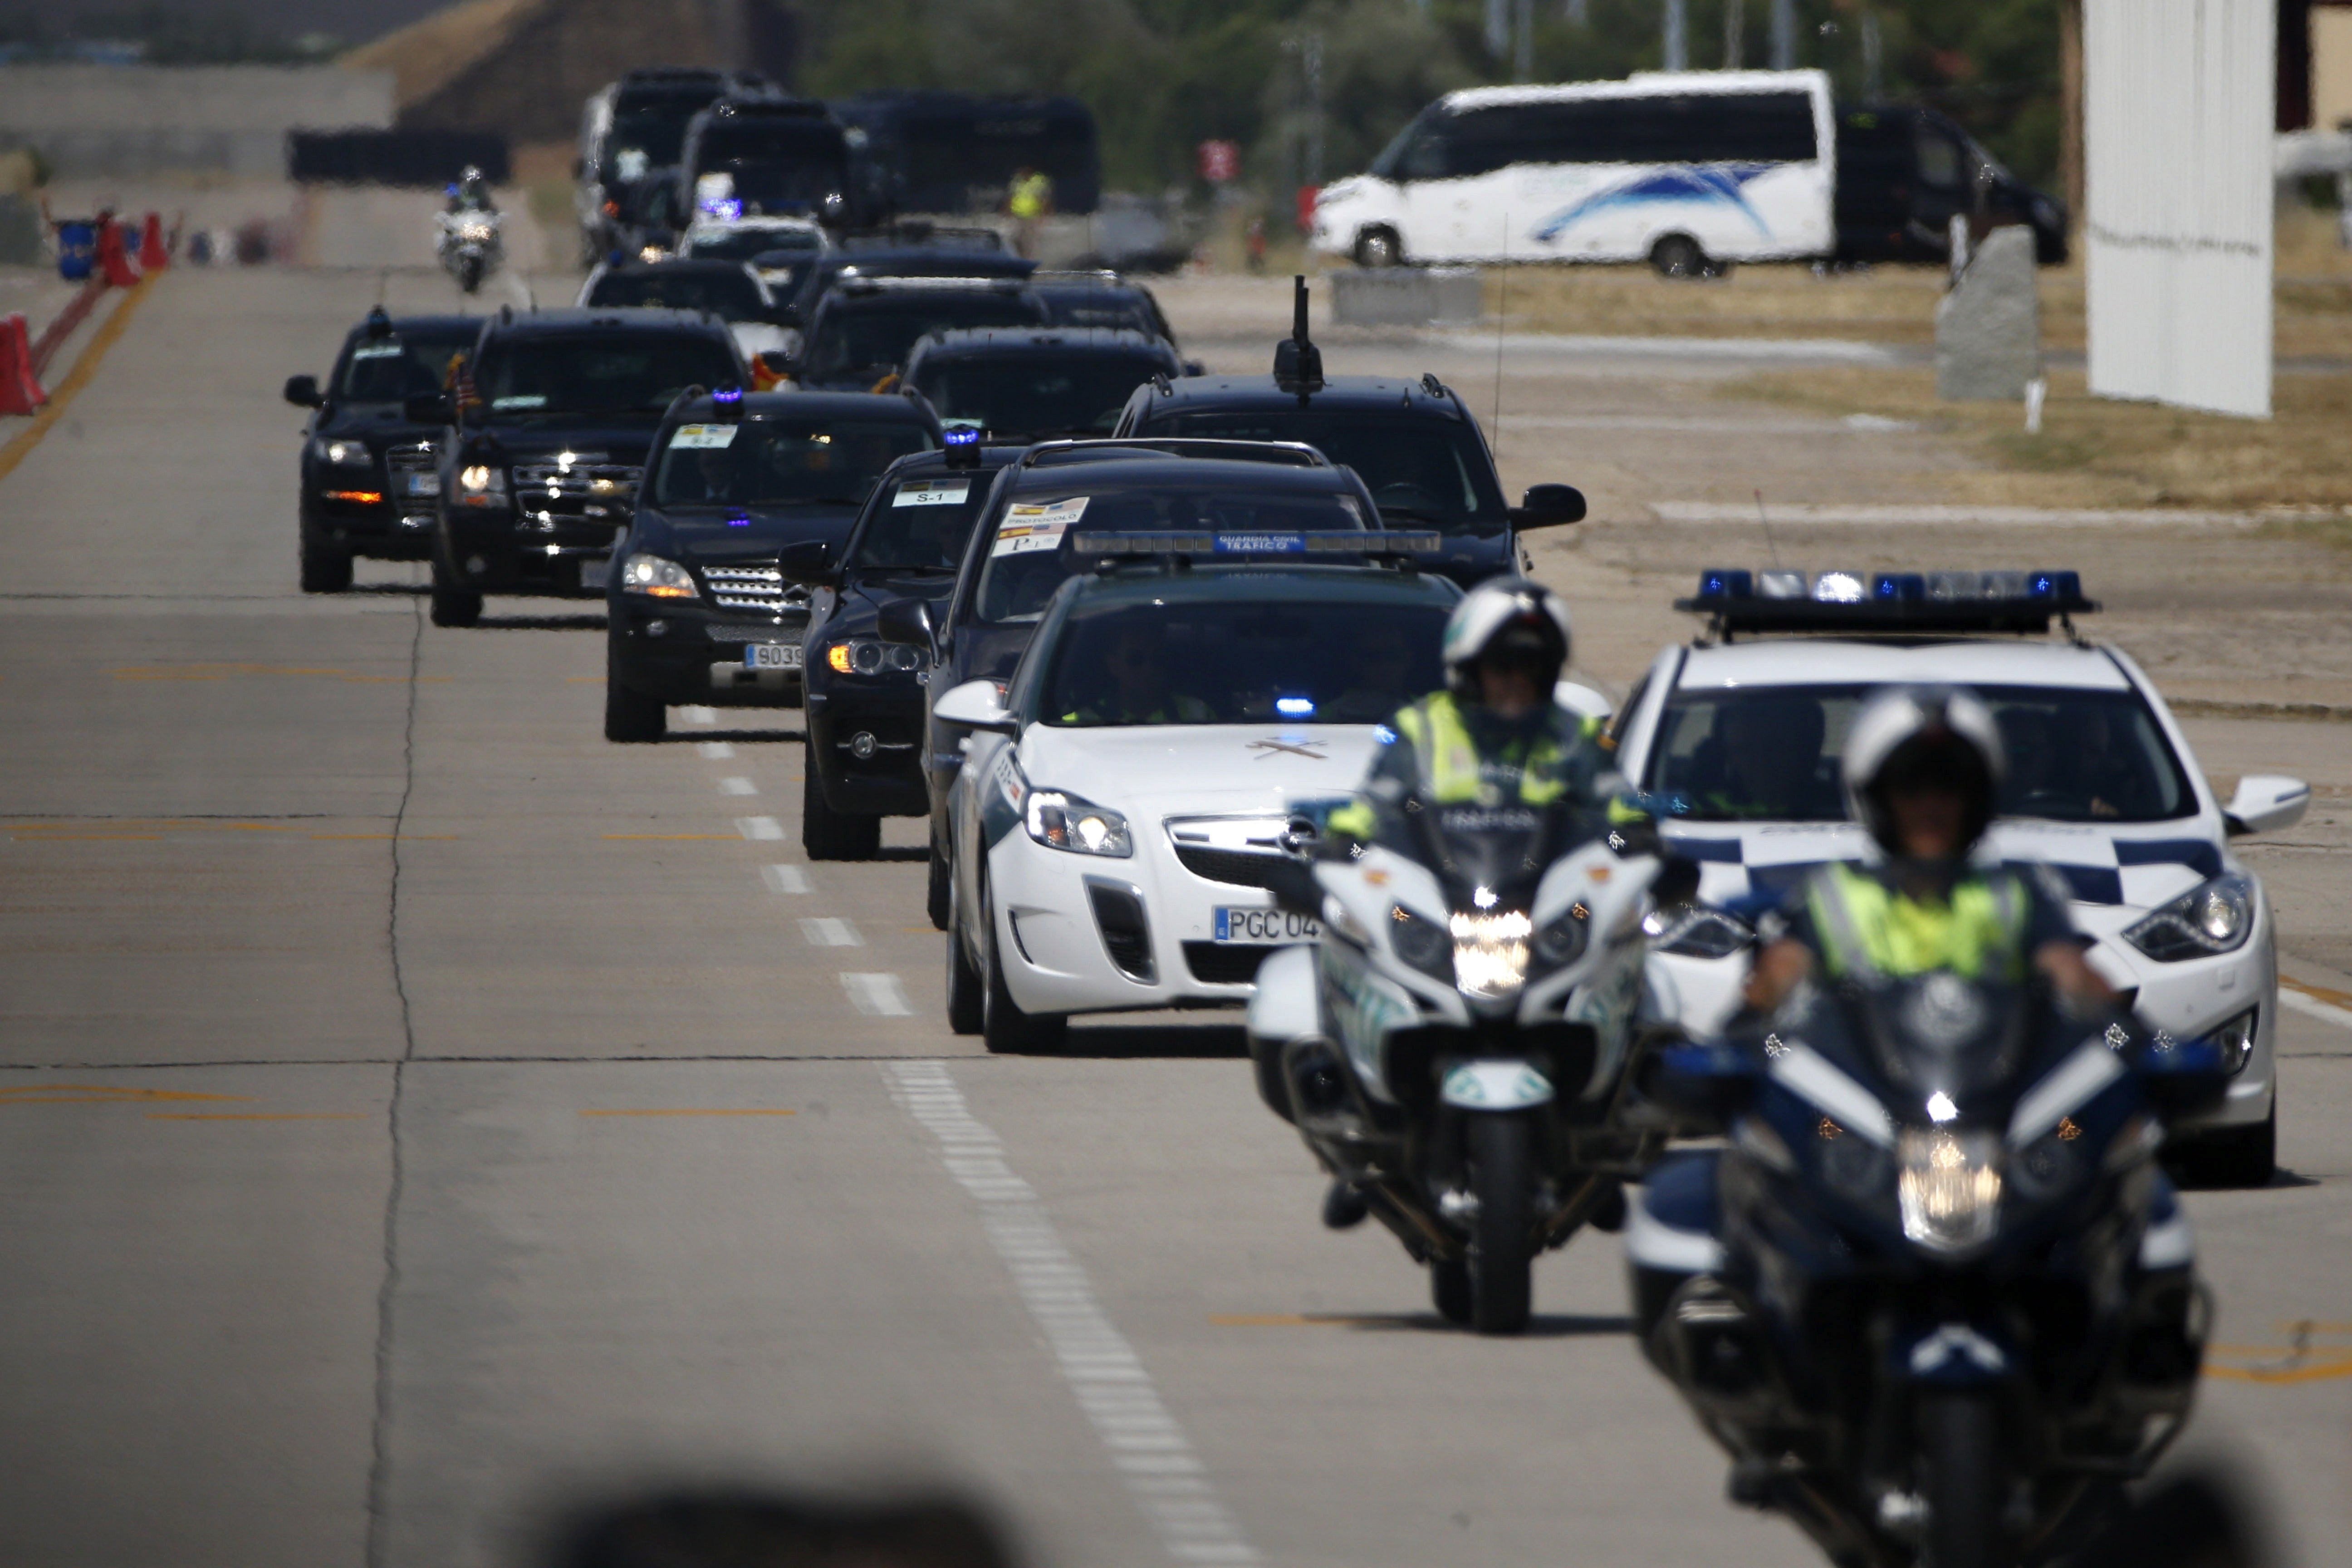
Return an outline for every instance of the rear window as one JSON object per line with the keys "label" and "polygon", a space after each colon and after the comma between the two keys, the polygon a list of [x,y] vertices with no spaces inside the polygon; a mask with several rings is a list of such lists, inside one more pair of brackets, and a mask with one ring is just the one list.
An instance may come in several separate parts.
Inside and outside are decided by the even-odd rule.
{"label": "rear window", "polygon": [[528,335],[491,342],[474,374],[475,391],[494,423],[580,414],[659,415],[688,384],[721,385],[738,382],[740,374],[731,348],[702,335],[610,331],[577,336]]}
{"label": "rear window", "polygon": [[1346,414],[1307,412],[1199,413],[1156,424],[1152,433],[1261,441],[1307,442],[1334,463],[1353,468],[1370,490],[1384,519],[1436,525],[1440,530],[1504,523],[1506,506],[1483,445],[1469,426],[1451,420],[1383,418]]}
{"label": "rear window", "polygon": [[730,504],[741,505],[861,504],[882,471],[899,458],[934,446],[927,427],[912,423],[838,419],[818,420],[783,416],[677,426],[661,458],[654,496],[659,505]]}
{"label": "rear window", "polygon": [[1003,438],[1107,435],[1116,426],[1127,401],[1139,385],[1169,368],[1160,356],[1140,353],[1051,353],[1025,352],[993,358],[956,355],[923,364],[917,383],[946,425],[977,426]]}
{"label": "rear window", "polygon": [[825,312],[813,330],[806,353],[809,374],[824,378],[872,370],[877,377],[902,365],[916,342],[928,333],[961,328],[1013,327],[1041,324],[1041,313],[1031,301],[1016,294],[975,289],[878,297],[845,304]]}
{"label": "rear window", "polygon": [[[1844,685],[1677,691],[1668,702],[1647,768],[1644,788],[1665,799],[1674,816],[1699,821],[1843,821],[1848,818],[1839,771],[1846,734],[1872,686]],[[1990,709],[2004,739],[2008,767],[1999,807],[2001,816],[2074,823],[2122,823],[2168,820],[2193,814],[2197,803],[2186,772],[2144,701],[2134,691],[2030,687],[1973,687]]]}

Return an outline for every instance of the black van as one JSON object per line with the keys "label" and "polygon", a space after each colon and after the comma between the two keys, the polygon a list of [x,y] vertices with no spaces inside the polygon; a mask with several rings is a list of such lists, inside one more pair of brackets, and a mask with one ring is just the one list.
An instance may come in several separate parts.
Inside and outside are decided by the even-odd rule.
{"label": "black van", "polygon": [[1837,121],[1834,217],[1838,237],[1837,260],[1937,262],[1948,260],[1950,218],[1966,215],[1977,227],[2022,222],[2035,233],[2037,260],[2045,265],[2063,264],[2068,256],[2068,214],[2063,203],[2031,187],[2006,170],[1958,125],[1934,110],[1874,106],[1840,110]]}

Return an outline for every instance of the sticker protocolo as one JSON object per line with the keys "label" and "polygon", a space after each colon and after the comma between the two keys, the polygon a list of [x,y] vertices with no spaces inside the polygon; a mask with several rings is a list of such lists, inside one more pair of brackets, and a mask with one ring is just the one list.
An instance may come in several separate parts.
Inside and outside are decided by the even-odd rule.
{"label": "sticker protocolo", "polygon": [[1055,550],[1068,528],[1081,518],[1090,498],[1077,497],[1049,503],[1017,503],[1011,507],[991,551],[992,556]]}
{"label": "sticker protocolo", "polygon": [[721,448],[730,446],[740,427],[733,423],[724,424],[689,424],[679,426],[671,442],[671,449],[708,449]]}
{"label": "sticker protocolo", "polygon": [[353,350],[352,357],[355,361],[400,357],[404,352],[403,344],[396,339],[362,344]]}
{"label": "sticker protocolo", "polygon": [[961,504],[969,496],[971,481],[962,478],[932,481],[915,479],[902,481],[891,503],[895,507]]}

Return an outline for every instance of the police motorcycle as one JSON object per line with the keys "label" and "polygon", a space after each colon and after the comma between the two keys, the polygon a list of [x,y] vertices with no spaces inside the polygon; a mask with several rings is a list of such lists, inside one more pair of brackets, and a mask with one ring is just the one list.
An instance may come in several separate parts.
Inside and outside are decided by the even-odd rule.
{"label": "police motorcycle", "polygon": [[[1531,1314],[1531,1261],[1590,1222],[1614,1230],[1624,1210],[1621,1184],[1656,1157],[1664,1134],[1624,1121],[1653,896],[1687,897],[1657,885],[1667,869],[1647,823],[1612,828],[1583,800],[1480,802],[1407,805],[1402,832],[1343,850],[1324,838],[1318,858],[1273,879],[1277,904],[1320,922],[1319,942],[1279,951],[1260,966],[1247,1028],[1261,1093],[1336,1180],[1324,1216],[1335,1228],[1374,1215],[1431,1271],[1433,1302],[1444,1316],[1490,1335],[1522,1332]],[[1455,616],[1457,627],[1480,595],[1509,588],[1500,582],[1477,589]],[[1675,861],[1667,880],[1695,886],[1695,867]],[[1564,649],[1566,615],[1547,596]]]}
{"label": "police motorcycle", "polygon": [[469,166],[449,192],[451,206],[436,216],[438,233],[436,254],[440,265],[467,295],[476,292],[483,281],[503,265],[502,215],[490,204],[480,171]]}
{"label": "police motorcycle", "polygon": [[1636,1325],[1643,1350],[1730,1457],[1732,1500],[1788,1516],[1837,1563],[1856,1568],[2011,1568],[2079,1547],[2186,1424],[2210,1311],[2194,1272],[2189,1222],[2155,1162],[2168,1119],[2211,1104],[2229,1081],[2216,1047],[2143,1030],[2117,1010],[2060,998],[2045,980],[1839,966],[1826,979],[1801,981],[1771,1014],[1738,1019],[1723,1041],[1662,1047],[1642,1064],[1642,1093],[1690,1131],[1725,1133],[1721,1150],[1671,1154],[1648,1173],[1625,1229]]}

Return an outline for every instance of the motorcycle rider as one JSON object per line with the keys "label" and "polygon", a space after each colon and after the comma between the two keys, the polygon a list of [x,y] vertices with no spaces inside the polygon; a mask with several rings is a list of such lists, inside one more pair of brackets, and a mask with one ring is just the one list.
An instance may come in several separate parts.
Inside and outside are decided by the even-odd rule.
{"label": "motorcycle rider", "polygon": [[1817,971],[1831,978],[1863,973],[1899,977],[1946,968],[1965,979],[2023,980],[2034,969],[2050,981],[2062,1005],[2083,1009],[2114,1003],[2115,991],[2088,963],[2066,909],[2067,889],[2051,870],[1976,865],[1970,856],[1992,819],[2005,763],[2000,733],[1987,706],[1964,689],[1903,687],[1880,693],[1864,705],[1845,742],[1842,770],[1850,809],[1883,854],[1864,864],[1832,863],[1815,870],[1787,906],[1765,921],[1765,939],[1747,983],[1743,1000],[1757,1012],[1769,1014]]}
{"label": "motorcycle rider", "polygon": [[494,214],[498,211],[482,172],[477,165],[467,164],[462,171],[457,182],[447,188],[446,212],[453,215],[468,212]]}

